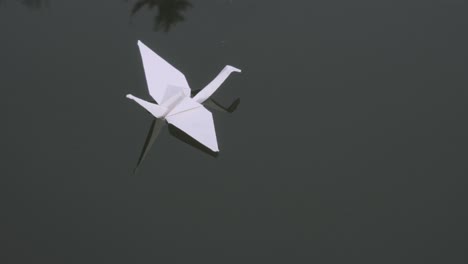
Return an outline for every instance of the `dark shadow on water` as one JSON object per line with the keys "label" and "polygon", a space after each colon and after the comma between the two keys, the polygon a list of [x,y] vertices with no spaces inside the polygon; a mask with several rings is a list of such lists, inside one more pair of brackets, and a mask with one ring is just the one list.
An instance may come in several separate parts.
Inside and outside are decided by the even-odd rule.
{"label": "dark shadow on water", "polygon": [[[212,109],[217,111],[229,113],[233,113],[237,108],[237,107],[240,103],[240,98],[238,98],[228,107],[226,107],[222,105],[213,99],[211,98],[210,98],[203,103],[204,106]],[[201,90],[202,89],[197,89],[199,90],[192,90],[191,92],[191,96],[192,98],[198,94]]]}
{"label": "dark shadow on water", "polygon": [[146,139],[143,146],[136,166],[134,170],[134,174],[136,174],[140,165],[145,158],[148,154],[151,148],[155,142],[160,133],[166,124],[167,123],[163,120],[159,119],[154,119],[150,126]]}
{"label": "dark shadow on water", "polygon": [[[166,126],[167,122],[163,120],[159,119],[154,119],[151,124],[143,146],[134,171],[134,175],[137,173],[142,163],[145,159],[155,142],[157,138],[160,134],[163,128]],[[202,144],[197,141],[181,130],[174,126],[168,123],[168,129],[171,135],[182,141],[203,152],[211,156],[216,158],[220,152],[214,152]],[[236,109],[240,102],[240,98],[236,99],[230,106],[226,107],[223,106],[219,103],[210,98],[202,104],[206,107],[219,111],[229,113],[233,113]],[[191,94],[195,94],[199,91],[195,91]]]}
{"label": "dark shadow on water", "polygon": [[158,12],[154,19],[154,30],[157,31],[162,30],[167,33],[174,25],[185,20],[183,13],[187,10],[193,6],[189,1],[185,0],[137,0],[133,7],[131,11],[131,16],[135,15],[139,11],[145,8],[152,10],[152,9],[157,8]]}
{"label": "dark shadow on water", "polygon": [[183,131],[179,129],[171,124],[168,124],[170,134],[180,140],[187,144],[188,144],[197,149],[211,156],[216,158],[218,156],[219,152],[214,152],[191,137]]}

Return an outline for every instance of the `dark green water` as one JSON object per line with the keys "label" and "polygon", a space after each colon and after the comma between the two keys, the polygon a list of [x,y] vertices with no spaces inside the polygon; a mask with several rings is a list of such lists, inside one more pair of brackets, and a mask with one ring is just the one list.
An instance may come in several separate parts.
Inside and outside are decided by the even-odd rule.
{"label": "dark green water", "polygon": [[[212,0],[144,1],[0,0],[1,173],[0,180],[0,263],[308,263],[467,263],[468,142],[467,107],[468,70],[467,3],[463,1],[369,1],[282,1]],[[202,88],[228,63],[244,71],[229,78],[213,97],[225,106],[240,97],[241,101],[234,113],[213,112],[221,153],[215,158],[171,136],[167,129],[162,132],[135,176],[133,172],[152,120],[151,116],[124,96],[129,93],[149,99],[136,40],[142,40],[185,74],[193,90]]]}

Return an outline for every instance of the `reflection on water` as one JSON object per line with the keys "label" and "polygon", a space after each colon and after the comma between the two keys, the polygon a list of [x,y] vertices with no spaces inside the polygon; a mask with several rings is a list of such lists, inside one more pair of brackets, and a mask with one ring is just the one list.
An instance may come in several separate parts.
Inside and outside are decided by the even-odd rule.
{"label": "reflection on water", "polygon": [[[133,16],[139,11],[145,8],[152,10],[156,7],[158,11],[154,19],[154,30],[157,31],[162,30],[167,33],[174,25],[185,20],[183,13],[187,10],[193,6],[188,0],[127,0],[125,1],[134,3],[130,15]],[[32,9],[38,9],[49,6],[49,0],[19,0],[18,2]],[[7,1],[5,0],[0,0],[0,4]]]}
{"label": "reflection on water", "polygon": [[[149,130],[140,155],[135,168],[134,173],[137,173],[139,167],[149,152],[151,148],[155,142],[161,131],[165,126],[167,122],[163,120],[155,118],[152,122],[150,126]],[[171,135],[188,144],[211,156],[216,157],[218,156],[218,152],[214,152],[197,141],[195,140],[184,132],[173,125],[169,124],[168,127]],[[236,99],[229,107],[226,107],[221,104],[210,98],[202,104],[206,107],[218,111],[228,113],[233,113],[237,108],[240,102],[240,98]],[[196,91],[192,92],[192,96],[193,96],[201,90]]]}
{"label": "reflection on water", "polygon": [[140,10],[145,7],[149,9],[158,8],[158,12],[154,20],[154,30],[158,31],[161,29],[167,33],[171,28],[171,27],[179,22],[181,22],[185,19],[182,13],[193,6],[189,1],[185,0],[138,0],[134,5],[131,12],[132,16]]}

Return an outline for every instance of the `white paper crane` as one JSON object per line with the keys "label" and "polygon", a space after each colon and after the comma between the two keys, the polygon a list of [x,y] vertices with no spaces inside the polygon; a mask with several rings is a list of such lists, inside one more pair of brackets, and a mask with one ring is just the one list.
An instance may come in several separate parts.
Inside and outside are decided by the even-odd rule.
{"label": "white paper crane", "polygon": [[138,43],[142,59],[149,92],[151,96],[158,104],[149,102],[128,94],[127,98],[132,99],[157,118],[162,119],[175,126],[211,150],[215,152],[219,151],[212,114],[201,104],[205,101],[216,91],[232,72],[241,72],[241,70],[228,65],[205,87],[193,97],[191,97],[191,91],[186,79],[182,73],[159,56],[140,41]]}

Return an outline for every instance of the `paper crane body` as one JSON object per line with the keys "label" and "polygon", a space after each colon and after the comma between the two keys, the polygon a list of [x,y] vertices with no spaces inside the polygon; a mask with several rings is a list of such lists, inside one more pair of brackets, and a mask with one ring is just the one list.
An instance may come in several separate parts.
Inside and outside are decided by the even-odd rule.
{"label": "paper crane body", "polygon": [[219,152],[212,114],[202,104],[216,91],[232,72],[241,72],[241,70],[231,66],[227,66],[219,73],[217,77],[192,98],[191,95],[191,90],[184,75],[146,46],[139,40],[138,44],[142,58],[145,74],[150,95],[155,100],[157,104],[149,102],[128,94],[127,98],[132,99],[157,118],[164,119],[169,123],[175,126],[214,152]]}

